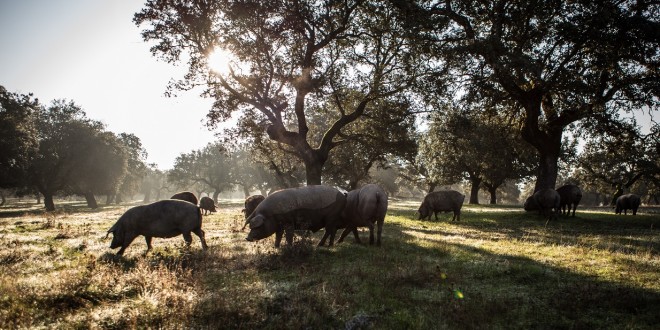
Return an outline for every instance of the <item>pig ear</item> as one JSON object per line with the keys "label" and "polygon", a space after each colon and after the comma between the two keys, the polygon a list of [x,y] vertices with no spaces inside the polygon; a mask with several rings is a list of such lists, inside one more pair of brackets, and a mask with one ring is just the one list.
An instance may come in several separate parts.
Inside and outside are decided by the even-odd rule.
{"label": "pig ear", "polygon": [[114,233],[112,234],[115,235],[115,232],[117,228],[117,223],[115,223],[108,231],[105,238],[107,239],[110,233]]}
{"label": "pig ear", "polygon": [[258,217],[254,217],[250,222],[250,229],[258,228],[264,224],[264,220],[262,216],[256,216]]}

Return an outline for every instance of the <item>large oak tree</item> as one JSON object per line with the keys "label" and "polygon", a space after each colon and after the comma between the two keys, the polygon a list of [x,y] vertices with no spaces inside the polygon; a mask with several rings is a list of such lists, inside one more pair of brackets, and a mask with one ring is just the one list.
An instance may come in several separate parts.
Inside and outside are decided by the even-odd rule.
{"label": "large oak tree", "polygon": [[563,134],[568,126],[581,120],[589,120],[595,116],[643,107],[656,111],[660,94],[660,78],[658,69],[660,60],[660,5],[656,2],[629,0],[619,1],[561,1],[557,0],[513,1],[506,0],[486,1],[417,1],[393,0],[392,3],[406,11],[409,25],[421,37],[434,42],[436,46],[429,49],[430,53],[437,54],[439,59],[452,62],[457,73],[457,82],[467,94],[476,93],[495,102],[501,101],[496,96],[504,95],[506,101],[512,101],[519,106],[510,108],[513,114],[520,109],[521,131],[523,138],[537,149],[540,157],[538,175],[534,190],[555,187]]}
{"label": "large oak tree", "polygon": [[[323,167],[332,149],[344,143],[351,143],[341,135],[346,126],[366,115],[372,102],[402,93],[410,86],[415,77],[414,70],[422,71],[429,62],[412,56],[417,45],[402,37],[403,33],[391,9],[385,2],[360,0],[339,1],[286,0],[254,1],[150,0],[134,19],[135,23],[143,28],[143,39],[148,42],[156,42],[151,51],[154,55],[171,63],[186,61],[189,71],[185,77],[172,85],[174,89],[190,89],[200,85],[205,86],[204,95],[215,99],[215,103],[208,115],[209,126],[226,120],[239,111],[245,121],[264,127],[270,139],[291,147],[304,164],[307,184],[320,184]],[[208,57],[218,46],[234,54],[234,63],[228,72],[211,72],[207,66]],[[334,115],[326,130],[316,134],[310,134],[309,116],[316,110],[334,111]],[[362,98],[353,103],[344,100],[358,90]]]}

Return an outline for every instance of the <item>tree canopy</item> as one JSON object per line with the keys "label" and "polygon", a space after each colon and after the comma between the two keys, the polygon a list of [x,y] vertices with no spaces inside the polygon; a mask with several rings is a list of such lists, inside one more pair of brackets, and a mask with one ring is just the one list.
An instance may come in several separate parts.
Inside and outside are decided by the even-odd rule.
{"label": "tree canopy", "polygon": [[554,187],[556,181],[563,134],[570,124],[598,116],[644,107],[657,111],[660,92],[660,81],[657,68],[660,63],[660,22],[660,7],[657,3],[641,1],[534,1],[518,2],[501,0],[497,1],[408,1],[394,0],[393,3],[404,11],[409,27],[417,33],[416,37],[431,42],[434,46],[428,50],[439,59],[450,62],[457,78],[454,89],[463,91],[466,103],[478,99],[497,104],[501,102],[512,102],[517,106],[506,108],[521,119],[521,131],[523,138],[537,149],[540,158],[536,189]]}
{"label": "tree canopy", "polygon": [[[173,85],[174,89],[189,89],[200,85],[205,86],[204,95],[214,98],[216,102],[208,115],[209,126],[227,119],[239,111],[248,127],[263,127],[270,139],[291,147],[304,164],[307,184],[321,184],[322,169],[334,147],[355,141],[345,132],[347,126],[369,114],[369,103],[395,96],[401,97],[430,62],[414,56],[416,45],[405,38],[392,8],[381,1],[253,1],[241,2],[225,0],[208,1],[190,0],[184,1],[152,0],[134,17],[135,24],[145,27],[142,34],[145,41],[155,42],[151,53],[173,64],[187,58],[189,73]],[[207,66],[208,55],[219,47],[233,53],[233,63],[227,73],[211,72]],[[315,111],[331,111],[329,123],[323,131],[314,133],[309,121]],[[353,98],[356,90],[360,98]]]}
{"label": "tree canopy", "polygon": [[3,86],[0,86],[0,188],[11,188],[24,186],[27,179],[25,175],[28,167],[37,150],[38,143],[34,115],[40,105],[37,100],[33,99],[31,95],[22,95],[8,92]]}

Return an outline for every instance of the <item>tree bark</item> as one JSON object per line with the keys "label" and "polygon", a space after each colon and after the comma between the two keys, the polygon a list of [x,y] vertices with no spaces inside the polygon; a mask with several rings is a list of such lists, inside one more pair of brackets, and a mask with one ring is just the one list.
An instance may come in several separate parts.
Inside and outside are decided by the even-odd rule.
{"label": "tree bark", "polygon": [[218,201],[218,197],[220,193],[220,192],[221,191],[217,190],[213,192],[213,197],[212,197],[214,202],[217,203]]}
{"label": "tree bark", "polygon": [[469,180],[471,183],[471,190],[470,195],[469,204],[479,204],[478,196],[480,185],[482,181],[482,179],[477,177],[470,177]]}
{"label": "tree bark", "polygon": [[93,193],[89,192],[88,192],[84,194],[88,207],[92,209],[96,209],[98,208],[98,204]]}
{"label": "tree bark", "polygon": [[428,189],[427,193],[430,193],[434,191],[437,186],[437,183],[429,183],[428,185]]}
{"label": "tree bark", "polygon": [[151,199],[151,189],[149,189],[145,191],[145,193],[144,197],[143,202],[145,202],[145,203],[150,201]]}
{"label": "tree bark", "polygon": [[351,179],[349,183],[349,189],[347,190],[351,191],[357,189],[359,181],[358,179]]}
{"label": "tree bark", "polygon": [[496,195],[497,187],[490,187],[489,186],[488,191],[490,194],[490,203],[491,205],[495,205],[497,200]]}
{"label": "tree bark", "polygon": [[[539,190],[549,188],[554,189],[556,184],[556,180],[558,175],[558,168],[559,154],[543,154],[543,152],[540,156],[540,161],[538,171],[537,180],[535,184],[535,192]],[[559,147],[562,145],[560,143]]]}
{"label": "tree bark", "polygon": [[322,169],[324,165],[325,161],[321,162],[319,159],[314,159],[310,161],[305,161],[306,179],[307,185],[321,185],[322,183],[321,176],[322,178]]}
{"label": "tree bark", "polygon": [[556,180],[558,175],[558,163],[561,152],[563,130],[564,126],[556,124],[541,131],[538,120],[541,109],[540,98],[537,102],[531,102],[526,108],[527,118],[523,127],[522,134],[523,139],[535,147],[539,154],[539,164],[537,172],[537,179],[535,185],[534,192],[547,188],[554,189],[556,184]]}
{"label": "tree bark", "polygon": [[44,197],[44,202],[46,210],[47,211],[53,211],[55,210],[55,206],[53,200],[53,195],[50,193],[42,193]]}

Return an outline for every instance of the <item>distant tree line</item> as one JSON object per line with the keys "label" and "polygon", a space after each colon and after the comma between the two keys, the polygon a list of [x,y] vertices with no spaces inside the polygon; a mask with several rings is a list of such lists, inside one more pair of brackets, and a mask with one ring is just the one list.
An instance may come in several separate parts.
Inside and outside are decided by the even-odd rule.
{"label": "distant tree line", "polygon": [[144,175],[146,168],[145,162],[147,154],[137,136],[125,133],[117,134],[106,130],[102,123],[88,118],[83,110],[72,101],[56,100],[47,106],[41,104],[31,95],[23,95],[9,92],[0,85],[0,141],[2,150],[0,160],[0,188],[16,188],[19,194],[38,193],[43,196],[46,209],[50,211],[56,209],[53,199],[56,194],[84,196],[89,207],[94,208],[98,207],[95,195],[106,195],[108,203],[121,200],[121,195],[131,195],[137,192],[139,179]]}

